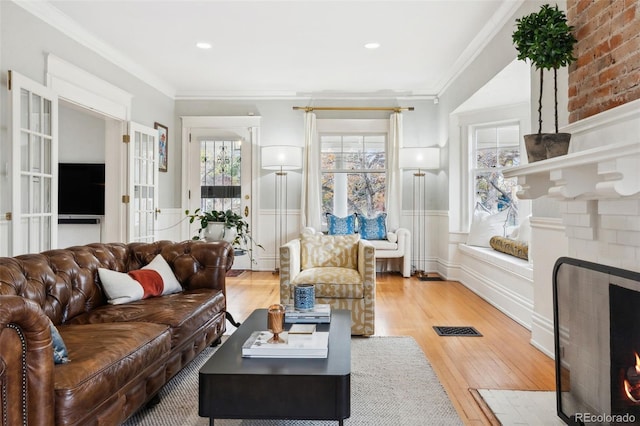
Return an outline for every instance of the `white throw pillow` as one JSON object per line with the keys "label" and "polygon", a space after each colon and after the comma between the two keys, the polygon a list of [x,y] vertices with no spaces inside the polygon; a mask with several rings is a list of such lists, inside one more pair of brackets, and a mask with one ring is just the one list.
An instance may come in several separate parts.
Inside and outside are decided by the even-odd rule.
{"label": "white throw pillow", "polygon": [[141,269],[149,269],[154,270],[159,273],[163,280],[164,285],[164,289],[162,295],[180,292],[182,291],[182,287],[175,276],[171,268],[164,258],[160,255],[157,255],[149,264]]}
{"label": "white throw pillow", "polygon": [[[131,274],[142,281],[137,280],[128,273],[124,273],[102,268],[98,268],[98,273],[109,304],[123,304],[139,300],[150,297],[163,295],[180,292],[182,288],[165,259],[161,255],[157,255],[149,264],[137,271],[131,271]],[[142,270],[148,272],[141,274]]]}
{"label": "white throw pillow", "polygon": [[127,274],[103,268],[99,268],[98,271],[101,283],[104,291],[110,304],[123,304],[143,299],[144,290],[140,283]]}
{"label": "white throw pillow", "polygon": [[527,216],[525,219],[524,218],[518,228],[518,233],[516,237],[517,242],[518,241],[523,242],[528,244],[530,240],[531,232],[530,220],[530,216]]}
{"label": "white throw pillow", "polygon": [[505,224],[509,213],[509,209],[506,209],[498,213],[492,214],[479,210],[475,212],[466,244],[471,246],[490,247],[490,239],[494,236],[505,236]]}

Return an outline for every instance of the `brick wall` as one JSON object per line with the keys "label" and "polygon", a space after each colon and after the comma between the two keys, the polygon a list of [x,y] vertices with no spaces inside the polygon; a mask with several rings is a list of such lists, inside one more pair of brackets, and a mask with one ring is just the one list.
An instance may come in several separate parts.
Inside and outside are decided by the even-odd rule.
{"label": "brick wall", "polygon": [[573,54],[578,59],[569,67],[569,122],[572,123],[620,105],[640,98],[640,0],[567,0],[567,21],[575,27],[575,35],[578,41]]}

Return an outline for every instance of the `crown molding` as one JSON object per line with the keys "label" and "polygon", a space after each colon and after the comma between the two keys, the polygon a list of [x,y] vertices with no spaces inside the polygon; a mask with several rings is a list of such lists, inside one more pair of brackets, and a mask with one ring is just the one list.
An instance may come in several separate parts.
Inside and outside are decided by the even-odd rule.
{"label": "crown molding", "polygon": [[12,0],[14,3],[80,44],[91,50],[105,59],[141,80],[143,82],[154,88],[168,97],[174,100],[176,91],[175,88],[159,77],[138,64],[130,58],[124,55],[80,26],[73,20],[51,4],[48,0],[39,1],[19,0]]}
{"label": "crown molding", "polygon": [[401,101],[423,100],[436,101],[437,95],[420,93],[394,92],[364,92],[360,93],[348,92],[304,92],[282,91],[190,91],[176,93],[174,100],[275,100],[293,100],[297,101],[304,100],[314,101],[323,100],[386,100],[393,99]]}
{"label": "crown molding", "polygon": [[480,55],[490,42],[503,28],[511,17],[521,6],[526,0],[515,0],[501,3],[499,8],[487,22],[482,29],[458,58],[454,64],[451,71],[450,76],[445,78],[434,88],[433,92],[442,95],[474,60]]}

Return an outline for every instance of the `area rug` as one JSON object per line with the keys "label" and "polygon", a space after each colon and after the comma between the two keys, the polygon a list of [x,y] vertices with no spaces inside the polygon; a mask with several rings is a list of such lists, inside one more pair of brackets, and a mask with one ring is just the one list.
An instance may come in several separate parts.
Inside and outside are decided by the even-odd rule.
{"label": "area rug", "polygon": [[[462,422],[424,354],[412,337],[383,337],[353,338],[352,342],[351,403],[351,416],[343,423],[348,426],[363,425],[462,425]],[[153,408],[141,410],[126,422],[124,426],[204,426],[209,424],[209,420],[198,416],[198,370],[216,349],[208,348],[166,385],[161,392],[161,402]],[[215,425],[223,426],[335,426],[338,422],[287,420],[216,420]]]}
{"label": "area rug", "polygon": [[536,426],[541,425],[550,426],[566,424],[556,415],[556,400],[554,391],[532,391],[510,390],[479,389],[471,391],[474,395],[492,424],[508,426],[509,425],[527,425]]}
{"label": "area rug", "polygon": [[240,269],[231,269],[227,271],[226,276],[227,277],[238,277],[247,271]]}

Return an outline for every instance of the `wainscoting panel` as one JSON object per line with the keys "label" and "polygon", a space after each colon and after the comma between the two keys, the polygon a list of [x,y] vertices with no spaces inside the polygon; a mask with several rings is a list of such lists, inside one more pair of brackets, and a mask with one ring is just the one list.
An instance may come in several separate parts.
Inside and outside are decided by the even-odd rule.
{"label": "wainscoting panel", "polygon": [[179,208],[161,208],[158,217],[157,224],[158,228],[157,235],[157,240],[183,241],[191,238],[191,236],[183,235],[183,223],[189,221],[185,215],[183,210]]}
{"label": "wainscoting panel", "polygon": [[534,307],[533,269],[529,262],[501,253],[489,248],[471,247],[460,243],[459,247],[460,263],[460,282],[491,304],[523,326],[530,330],[532,326],[532,316]]}

